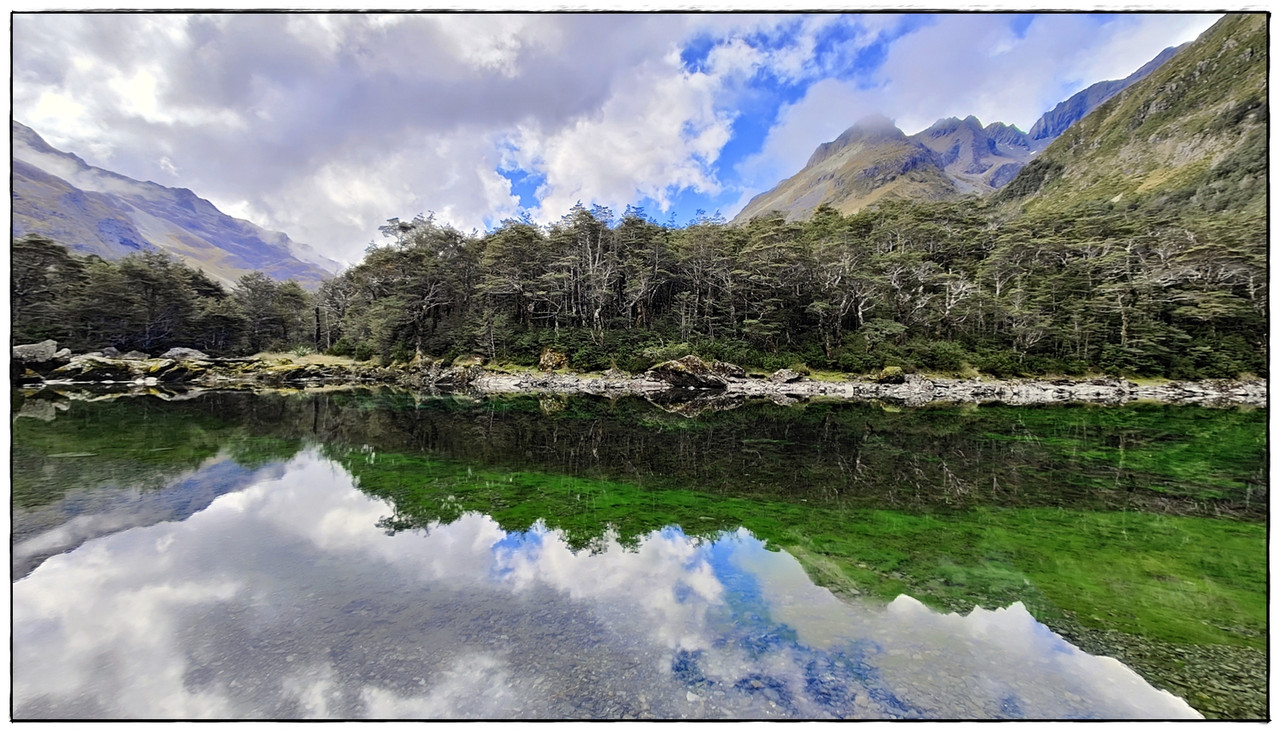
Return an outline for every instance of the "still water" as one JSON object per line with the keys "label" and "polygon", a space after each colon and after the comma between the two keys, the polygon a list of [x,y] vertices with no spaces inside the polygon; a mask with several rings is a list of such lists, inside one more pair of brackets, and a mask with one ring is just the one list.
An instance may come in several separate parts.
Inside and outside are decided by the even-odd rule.
{"label": "still water", "polygon": [[847,604],[811,583],[797,561],[741,531],[699,542],[674,527],[655,532],[630,549],[608,540],[595,551],[572,551],[558,534],[538,525],[524,532],[505,532],[485,515],[468,513],[452,524],[389,536],[375,526],[389,506],[358,491],[345,469],[309,450],[184,518],[108,534],[48,560],[12,588],[16,717],[307,718],[599,718],[643,717],[1104,718],[1196,716],[1184,701],[1154,689],[1114,659],[1087,656],[1032,619],[1021,605],[963,615],[934,613],[905,595],[882,608]]}
{"label": "still water", "polygon": [[[960,719],[1199,718],[1183,699],[1156,688],[1114,658],[1086,654],[1037,620],[1020,600],[959,612],[935,611],[911,596],[839,597],[815,583],[798,558],[745,525],[725,524],[741,504],[694,503],[685,523],[670,521],[619,534],[619,521],[606,520],[587,538],[545,508],[532,520],[509,518],[511,486],[537,480],[477,463],[416,464],[367,427],[388,409],[343,411],[326,439],[315,439],[319,418],[295,441],[299,420],[257,415],[274,430],[248,429],[245,414],[267,403],[237,395],[237,410],[204,410],[137,397],[107,405],[58,401],[63,412],[14,421],[13,704],[14,718],[300,719],[501,718]],[[552,481],[566,500],[605,502],[621,485]],[[495,418],[495,410],[462,409],[467,425]],[[458,428],[457,422],[419,415],[415,419]]]}

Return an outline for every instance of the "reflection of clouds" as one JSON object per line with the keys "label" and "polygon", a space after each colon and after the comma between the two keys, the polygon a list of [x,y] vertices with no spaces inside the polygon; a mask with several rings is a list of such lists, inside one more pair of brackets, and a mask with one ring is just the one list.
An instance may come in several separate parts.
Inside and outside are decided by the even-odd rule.
{"label": "reflection of clouds", "polygon": [[362,691],[369,717],[382,719],[486,717],[501,717],[512,701],[509,674],[499,660],[487,656],[480,655],[459,659],[449,669],[445,679],[420,695],[402,696],[382,688],[370,687]]}
{"label": "reflection of clouds", "polygon": [[[535,584],[547,585],[565,593],[575,600],[593,600],[624,609],[628,615],[645,615],[647,629],[661,644],[673,647],[706,645],[698,630],[707,605],[720,602],[721,588],[698,543],[675,531],[654,532],[634,550],[622,547],[614,534],[606,536],[599,552],[572,551],[562,537],[539,524],[529,532],[538,540],[505,544],[497,553],[496,562],[517,590]],[[690,593],[702,602],[688,602]]]}
{"label": "reflection of clouds", "polygon": [[1033,620],[1022,607],[941,616],[904,597],[882,609],[846,605],[811,583],[794,558],[765,548],[744,530],[712,542],[689,540],[677,528],[656,532],[628,550],[608,536],[594,552],[572,552],[562,535],[541,525],[508,535],[489,517],[471,513],[448,525],[388,536],[375,526],[389,507],[353,488],[350,475],[313,453],[303,453],[275,477],[223,496],[186,520],[136,528],[94,540],[50,560],[13,585],[14,703],[16,717],[499,718],[866,716],[1171,716],[1191,710],[1115,662],[1083,655]]}

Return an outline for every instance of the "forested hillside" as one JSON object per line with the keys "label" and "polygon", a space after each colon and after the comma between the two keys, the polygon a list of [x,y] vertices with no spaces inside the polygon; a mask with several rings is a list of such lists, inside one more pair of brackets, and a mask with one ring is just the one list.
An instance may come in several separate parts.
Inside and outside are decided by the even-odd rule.
{"label": "forested hillside", "polygon": [[160,252],[137,253],[112,263],[96,256],[82,257],[71,254],[65,247],[45,237],[29,236],[14,240],[11,249],[11,299],[12,339],[15,344],[51,339],[78,352],[114,347],[124,352],[135,350],[155,354],[176,346],[194,347],[213,355],[229,355],[314,342],[314,328],[311,296],[293,280],[280,283],[258,272],[242,275],[231,292],[201,271],[189,267]]}
{"label": "forested hillside", "polygon": [[865,373],[885,366],[992,375],[1105,372],[1191,378],[1266,374],[1267,279],[1264,239],[1250,239],[1246,230],[1100,204],[1047,215],[1010,216],[978,199],[936,204],[889,204],[848,217],[825,207],[804,223],[766,215],[739,227],[704,217],[682,228],[665,228],[631,208],[617,221],[607,209],[577,207],[551,228],[511,220],[485,236],[471,237],[424,217],[386,225],[387,244],[370,248],[361,264],[324,283],[313,297],[291,282],[279,285],[260,275],[245,276],[230,294],[197,272],[154,255],[135,255],[117,264],[76,258],[38,239],[15,244],[14,311],[16,340],[52,337],[88,348],[192,345],[225,353],[298,346],[387,361],[478,353],[491,359],[532,366],[547,346],[566,353],[571,369],[639,369],[689,353],[769,369],[796,366]]}

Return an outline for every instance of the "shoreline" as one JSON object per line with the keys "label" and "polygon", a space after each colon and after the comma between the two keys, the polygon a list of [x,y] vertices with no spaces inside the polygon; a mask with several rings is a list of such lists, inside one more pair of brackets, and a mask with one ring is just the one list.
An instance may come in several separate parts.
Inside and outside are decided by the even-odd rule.
{"label": "shoreline", "polygon": [[444,367],[439,361],[415,365],[378,366],[366,363],[298,363],[290,359],[140,359],[108,358],[92,354],[71,357],[54,368],[11,373],[12,386],[126,385],[219,388],[259,385],[268,387],[349,386],[396,386],[423,391],[489,395],[520,394],[634,396],[669,402],[708,402],[763,397],[785,404],[814,397],[855,401],[887,400],[910,407],[938,403],[999,403],[1015,405],[1083,403],[1115,405],[1141,401],[1210,406],[1268,406],[1268,389],[1266,380],[1172,381],[1142,384],[1115,377],[1069,378],[964,379],[905,374],[889,384],[874,379],[814,380],[784,369],[769,377],[746,377],[741,371],[670,376],[657,367],[644,374],[631,375],[615,371],[600,375],[557,371],[528,371],[513,373],[473,365]]}

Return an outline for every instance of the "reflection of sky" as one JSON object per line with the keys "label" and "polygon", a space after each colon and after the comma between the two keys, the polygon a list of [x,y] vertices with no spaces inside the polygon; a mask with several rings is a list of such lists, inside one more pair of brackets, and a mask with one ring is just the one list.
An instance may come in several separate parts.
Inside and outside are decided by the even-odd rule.
{"label": "reflection of sky", "polygon": [[14,506],[12,513],[12,577],[23,577],[50,556],[73,549],[87,540],[138,526],[144,526],[167,520],[181,520],[205,508],[219,495],[259,481],[278,469],[277,464],[254,470],[243,467],[224,454],[206,461],[198,469],[186,471],[170,480],[167,486],[158,490],[140,489],[127,478],[106,477],[104,484],[72,488],[57,500],[35,507]]}
{"label": "reflection of sky", "polygon": [[540,525],[509,535],[486,516],[470,514],[450,525],[389,536],[374,526],[390,509],[352,488],[350,475],[311,452],[292,460],[282,473],[221,497],[185,520],[138,527],[96,539],[48,560],[13,586],[13,694],[15,717],[257,718],[356,717],[640,718],[1131,717],[1169,718],[1195,715],[1181,700],[1152,688],[1117,661],[1085,655],[1034,621],[1021,605],[963,616],[937,614],[905,596],[884,607],[847,605],[811,583],[790,555],[768,551],[746,531],[698,542],[673,529],[656,532],[630,551],[608,537],[599,551],[573,553],[559,534]]}

